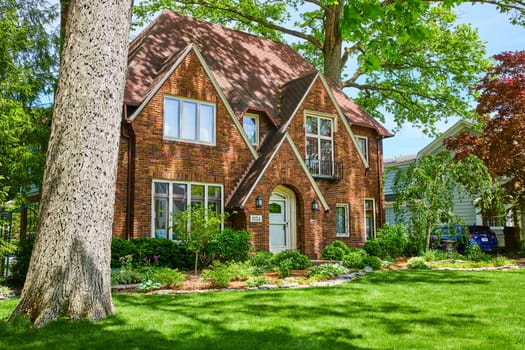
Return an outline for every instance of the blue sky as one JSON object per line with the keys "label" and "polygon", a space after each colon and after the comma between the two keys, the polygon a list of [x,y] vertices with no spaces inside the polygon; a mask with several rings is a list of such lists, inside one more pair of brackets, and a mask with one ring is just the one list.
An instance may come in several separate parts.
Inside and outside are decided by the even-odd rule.
{"label": "blue sky", "polygon": [[[457,9],[458,17],[458,22],[465,23],[470,23],[475,28],[477,28],[480,38],[487,43],[487,55],[490,56],[505,51],[510,51],[525,50],[525,27],[511,25],[508,16],[500,14],[495,7],[488,5],[474,5],[466,4],[461,6]],[[434,139],[426,136],[419,130],[407,125],[397,132],[395,137],[384,140],[384,159],[399,156],[415,154]],[[438,129],[442,132],[446,130],[454,124],[457,119],[451,119],[448,124],[442,123],[438,124]],[[394,125],[387,119],[385,126],[391,130]]]}

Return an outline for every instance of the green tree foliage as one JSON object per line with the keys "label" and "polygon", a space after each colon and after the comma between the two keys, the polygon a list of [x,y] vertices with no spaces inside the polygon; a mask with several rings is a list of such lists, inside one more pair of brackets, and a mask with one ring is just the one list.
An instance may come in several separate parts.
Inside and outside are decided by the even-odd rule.
{"label": "green tree foliage", "polygon": [[488,70],[485,76],[475,89],[480,92],[480,96],[477,110],[482,128],[481,132],[475,133],[462,133],[458,137],[445,140],[447,148],[454,151],[457,160],[472,154],[482,159],[492,174],[499,179],[504,179],[503,186],[506,204],[510,204],[515,214],[515,222],[519,222],[516,218],[516,211],[525,206],[525,80],[525,50],[515,52],[504,52],[494,56],[497,64]]}
{"label": "green tree foliage", "polygon": [[418,250],[423,250],[430,246],[430,233],[433,227],[439,224],[452,223],[457,222],[457,218],[453,214],[453,201],[455,193],[462,199],[466,194],[481,198],[480,204],[487,209],[502,209],[499,187],[492,177],[483,163],[479,158],[472,156],[466,157],[460,161],[455,162],[451,153],[443,152],[433,156],[421,157],[406,169],[393,169],[396,173],[393,184],[393,191],[395,198],[395,211],[400,220],[409,226],[413,240],[420,245]]}
{"label": "green tree foliage", "polygon": [[194,253],[195,257],[194,271],[196,276],[198,267],[199,254],[203,252],[213,241],[224,222],[226,215],[224,214],[218,214],[211,210],[202,207],[194,206],[184,211],[176,212],[174,215],[174,225],[173,230],[176,234],[178,238],[187,243],[189,249]]}
{"label": "green tree foliage", "polygon": [[7,0],[0,3],[0,80],[0,188],[7,189],[10,197],[19,192],[26,193],[32,184],[38,186],[41,182],[45,157],[44,151],[49,132],[50,109],[42,108],[42,98],[54,90],[58,62],[57,53],[57,35],[52,30],[58,12],[56,6],[50,6],[44,2],[32,0],[24,1]]}
{"label": "green tree foliage", "polygon": [[[327,77],[340,86],[350,88],[360,106],[373,116],[381,120],[385,111],[392,114],[398,127],[407,122],[423,127],[427,131],[432,131],[435,121],[452,116],[474,117],[471,107],[476,93],[468,89],[489,64],[485,57],[485,46],[471,26],[456,24],[453,8],[464,1],[395,1],[373,0],[341,1],[328,0],[318,1],[301,0],[285,1],[219,0],[144,0],[134,7],[135,14],[141,24],[161,9],[169,9],[280,41],[287,41],[315,66],[322,70]],[[497,0],[493,3],[502,12],[511,13],[511,20],[516,23],[525,24],[524,5],[513,1]]]}

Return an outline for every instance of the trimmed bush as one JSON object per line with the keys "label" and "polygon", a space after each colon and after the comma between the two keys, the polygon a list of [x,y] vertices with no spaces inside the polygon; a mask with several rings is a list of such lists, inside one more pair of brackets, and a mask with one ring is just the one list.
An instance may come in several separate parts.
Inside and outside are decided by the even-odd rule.
{"label": "trimmed bush", "polygon": [[363,268],[364,266],[364,258],[369,255],[363,250],[362,252],[356,251],[352,251],[347,254],[343,257],[343,265],[349,268]]}
{"label": "trimmed bush", "polygon": [[421,270],[428,270],[432,269],[426,264],[426,261],[424,257],[414,257],[410,259],[409,259],[407,263],[407,265],[410,269]]}
{"label": "trimmed bush", "polygon": [[250,233],[245,230],[236,230],[229,228],[225,228],[222,232],[218,231],[213,238],[213,242],[209,244],[207,251],[208,255],[223,262],[232,261],[244,261],[248,260],[251,247],[250,243],[252,238]]}
{"label": "trimmed bush", "polygon": [[372,256],[370,255],[363,258],[363,264],[366,268],[366,266],[373,268],[375,270],[380,269],[382,264],[382,262],[380,258],[376,256]]}
{"label": "trimmed bush", "polygon": [[364,244],[363,248],[369,255],[379,257],[383,255],[383,253],[380,245],[378,241],[374,239],[375,240],[368,241]]}
{"label": "trimmed bush", "polygon": [[335,240],[330,244],[323,249],[322,254],[323,259],[330,260],[343,260],[343,258],[346,254],[350,252],[349,248],[345,243],[341,241]]}
{"label": "trimmed bush", "polygon": [[111,264],[112,267],[120,267],[119,259],[128,255],[132,255],[134,265],[138,266],[143,263],[144,259],[148,260],[152,260],[155,255],[157,258],[156,265],[162,267],[168,267],[173,269],[186,270],[191,269],[194,263],[193,254],[188,248],[187,245],[163,238],[140,238],[127,241],[119,238],[112,239]]}
{"label": "trimmed bush", "polygon": [[27,235],[25,239],[19,239],[16,250],[14,254],[16,257],[16,262],[12,265],[10,265],[10,270],[11,274],[9,278],[9,286],[21,287],[24,285],[29,266],[31,256],[34,244],[34,235]]}
{"label": "trimmed bush", "polygon": [[273,256],[272,263],[277,266],[280,266],[282,261],[286,260],[290,260],[291,269],[305,269],[309,268],[312,264],[309,258],[305,255],[301,253],[297,250],[285,250],[278,253]]}
{"label": "trimmed bush", "polygon": [[404,255],[405,253],[408,242],[408,237],[405,226],[400,224],[396,225],[386,225],[382,228],[378,230],[376,240],[379,244],[381,249],[381,256],[399,257]]}

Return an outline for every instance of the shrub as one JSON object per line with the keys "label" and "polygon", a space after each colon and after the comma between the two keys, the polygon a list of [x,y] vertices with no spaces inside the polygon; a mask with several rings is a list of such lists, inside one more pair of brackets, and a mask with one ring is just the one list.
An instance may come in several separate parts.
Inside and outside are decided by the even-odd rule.
{"label": "shrub", "polygon": [[227,267],[230,273],[232,280],[245,280],[249,277],[254,273],[255,269],[249,262],[231,262],[227,264]]}
{"label": "shrub", "polygon": [[414,257],[410,259],[409,259],[407,263],[407,265],[410,269],[421,270],[430,270],[431,268],[427,265],[424,257]]}
{"label": "shrub", "polygon": [[330,244],[323,249],[322,254],[323,259],[330,260],[342,260],[345,255],[351,250],[349,248],[344,242],[336,240]]}
{"label": "shrub", "polygon": [[352,251],[345,255],[343,259],[343,265],[349,268],[361,268],[365,266],[364,263],[364,259],[367,255],[367,254],[363,249],[362,252],[356,251]]}
{"label": "shrub", "polygon": [[382,264],[382,262],[380,258],[376,256],[373,256],[369,255],[363,258],[363,264],[366,268],[366,266],[373,268],[375,270],[380,269]]}
{"label": "shrub", "polygon": [[364,244],[363,248],[369,255],[376,256],[376,257],[383,256],[383,253],[380,245],[378,241],[374,239],[375,240],[368,241]]}
{"label": "shrub", "polygon": [[348,273],[348,269],[340,264],[323,264],[311,267],[309,272],[305,275],[308,277],[313,277],[317,279],[331,279],[343,274]]}
{"label": "shrub", "polygon": [[269,284],[270,282],[271,281],[267,278],[263,276],[253,276],[255,277],[250,277],[245,283],[246,286],[249,287],[257,287],[265,284]]}
{"label": "shrub", "polygon": [[183,270],[191,269],[194,263],[193,254],[189,249],[187,245],[182,243],[163,238],[137,238],[129,241],[135,246],[135,252],[133,255],[134,260],[138,265],[145,257],[150,259],[154,256],[158,257],[157,265],[162,266]]}
{"label": "shrub", "polygon": [[133,267],[133,258],[130,254],[126,256],[122,257],[119,260],[121,267],[117,269],[111,269],[111,281],[112,285],[123,284],[127,284],[140,283],[146,281],[148,278],[144,272],[137,268]]}
{"label": "shrub", "polygon": [[293,261],[291,258],[287,258],[283,260],[280,260],[278,267],[278,274],[279,278],[285,278],[290,276],[292,271]]}
{"label": "shrub", "polygon": [[274,255],[272,259],[272,263],[277,266],[280,266],[282,261],[286,260],[290,260],[291,269],[305,269],[309,268],[312,264],[309,258],[305,255],[301,253],[297,250],[285,250]]}
{"label": "shrub", "polygon": [[179,287],[186,278],[185,274],[175,269],[171,269],[166,267],[161,267],[153,269],[152,280],[158,282],[162,285],[173,287]]}
{"label": "shrub", "polygon": [[251,247],[250,242],[252,238],[249,232],[245,230],[235,230],[230,228],[226,228],[222,231],[217,231],[213,238],[213,242],[209,244],[208,250],[207,254],[210,256],[223,262],[230,261],[244,261],[248,260]]}
{"label": "shrub", "polygon": [[491,260],[492,256],[481,251],[480,246],[475,243],[474,242],[471,246],[467,246],[465,250],[465,254],[467,258],[467,259],[480,262],[487,262]]}
{"label": "shrub", "polygon": [[211,282],[213,286],[217,287],[226,288],[231,283],[232,277],[230,272],[227,266],[217,261],[212,264],[211,269],[206,269],[202,271],[202,278],[207,281]]}
{"label": "shrub", "polygon": [[376,241],[378,242],[381,249],[381,255],[375,255],[378,256],[387,256],[396,257],[403,256],[405,253],[406,247],[408,243],[408,236],[404,225],[397,224],[399,225],[386,225],[382,228],[378,230],[377,235]]}
{"label": "shrub", "polygon": [[121,266],[120,258],[126,256],[136,256],[138,260],[138,253],[135,245],[132,241],[119,238],[113,238],[111,244],[111,267],[115,268]]}
{"label": "shrub", "polygon": [[272,265],[273,253],[272,253],[268,251],[259,251],[254,254],[249,260],[252,265],[258,267],[263,267]]}
{"label": "shrub", "polygon": [[9,278],[9,284],[16,287],[21,287],[24,285],[29,266],[31,256],[34,244],[34,235],[26,235],[27,237],[19,239],[17,247],[14,253],[16,257],[16,262],[12,265],[10,267],[11,274]]}

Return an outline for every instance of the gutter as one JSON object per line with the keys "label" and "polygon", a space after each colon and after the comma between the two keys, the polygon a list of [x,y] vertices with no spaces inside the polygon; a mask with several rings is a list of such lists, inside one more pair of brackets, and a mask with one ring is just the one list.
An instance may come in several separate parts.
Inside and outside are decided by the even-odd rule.
{"label": "gutter", "polygon": [[134,238],[133,221],[134,223],[134,195],[135,173],[135,155],[136,143],[135,134],[133,130],[131,122],[127,119],[127,106],[124,106],[124,113],[125,113],[121,128],[121,136],[127,140],[128,152],[127,182],[126,187],[126,197],[127,195],[126,207],[125,228],[126,226],[125,237],[128,240]]}

